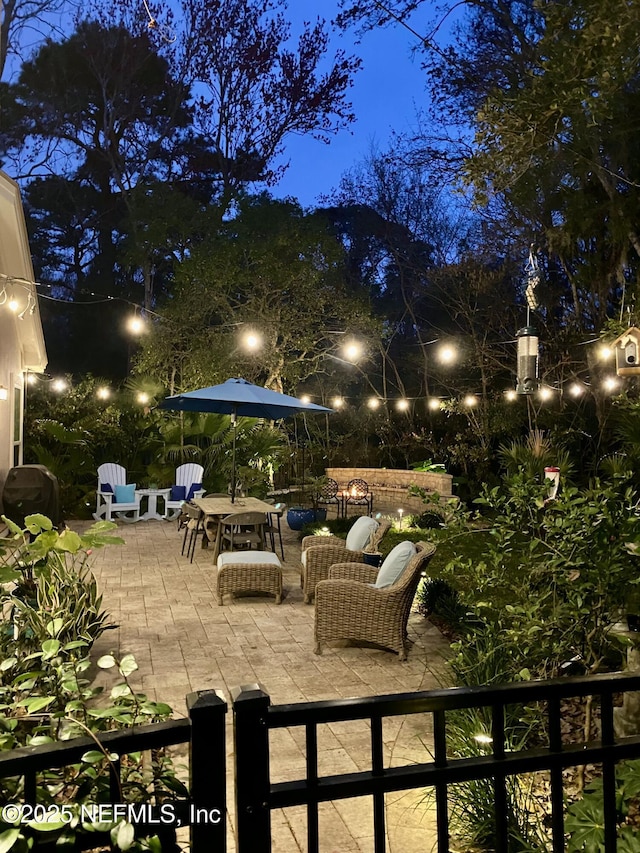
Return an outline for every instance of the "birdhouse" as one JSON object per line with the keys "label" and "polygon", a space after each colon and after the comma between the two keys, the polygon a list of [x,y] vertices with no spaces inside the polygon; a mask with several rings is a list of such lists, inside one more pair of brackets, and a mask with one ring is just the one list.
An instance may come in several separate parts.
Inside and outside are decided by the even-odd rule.
{"label": "birdhouse", "polygon": [[616,372],[618,376],[629,376],[640,375],[640,329],[632,325],[619,337],[612,343],[615,349],[616,365]]}
{"label": "birdhouse", "polygon": [[531,395],[538,389],[538,332],[533,326],[526,326],[517,331],[516,335],[517,341],[517,382],[516,393],[522,395]]}

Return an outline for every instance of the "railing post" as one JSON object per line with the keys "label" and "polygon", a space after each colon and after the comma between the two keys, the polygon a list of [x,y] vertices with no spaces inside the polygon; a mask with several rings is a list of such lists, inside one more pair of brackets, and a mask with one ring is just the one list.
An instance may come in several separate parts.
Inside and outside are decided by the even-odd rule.
{"label": "railing post", "polygon": [[186,698],[187,708],[191,722],[190,759],[191,808],[190,819],[191,853],[226,853],[226,765],[225,716],[228,706],[223,696],[214,690],[206,690],[188,694]]}
{"label": "railing post", "polygon": [[234,742],[236,769],[235,777],[236,797],[237,853],[271,853],[271,817],[269,804],[270,788],[269,743],[267,720],[270,698],[258,683],[235,688],[231,691],[234,716]]}

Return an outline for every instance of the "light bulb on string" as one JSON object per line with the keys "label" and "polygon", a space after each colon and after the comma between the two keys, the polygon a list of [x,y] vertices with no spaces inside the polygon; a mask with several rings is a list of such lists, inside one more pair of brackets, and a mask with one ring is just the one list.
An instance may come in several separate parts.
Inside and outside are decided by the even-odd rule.
{"label": "light bulb on string", "polygon": [[580,397],[585,391],[585,386],[578,382],[574,382],[569,387],[568,391],[571,396],[575,398]]}
{"label": "light bulb on string", "polygon": [[437,352],[437,357],[440,362],[445,365],[453,364],[457,358],[457,353],[456,348],[449,344],[445,344],[440,347]]}

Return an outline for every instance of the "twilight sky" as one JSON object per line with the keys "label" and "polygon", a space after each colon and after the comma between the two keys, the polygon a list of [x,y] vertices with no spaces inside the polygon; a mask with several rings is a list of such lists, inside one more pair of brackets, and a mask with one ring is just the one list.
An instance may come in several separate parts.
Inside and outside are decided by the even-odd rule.
{"label": "twilight sky", "polygon": [[[362,57],[363,65],[348,93],[357,119],[348,130],[341,131],[328,146],[309,137],[288,137],[284,159],[291,163],[281,182],[272,191],[276,197],[294,196],[305,206],[313,206],[321,194],[328,193],[337,186],[343,173],[367,154],[373,141],[384,150],[393,129],[400,132],[411,129],[415,122],[416,109],[424,104],[424,75],[421,70],[419,56],[411,56],[411,49],[417,39],[403,27],[396,25],[363,35],[358,45],[351,33],[334,35],[331,43],[334,48]],[[318,16],[330,21],[337,12],[337,0],[317,0],[312,10],[298,8],[307,4],[302,0],[290,0],[288,15],[294,27],[297,21]],[[411,22],[420,33],[420,20]]]}

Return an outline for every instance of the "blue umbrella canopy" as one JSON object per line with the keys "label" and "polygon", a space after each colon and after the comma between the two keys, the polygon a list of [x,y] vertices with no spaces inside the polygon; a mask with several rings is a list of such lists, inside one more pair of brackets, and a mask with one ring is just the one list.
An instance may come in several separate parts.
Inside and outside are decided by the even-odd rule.
{"label": "blue umbrella canopy", "polygon": [[231,501],[235,501],[236,482],[235,441],[235,420],[237,416],[263,418],[273,420],[277,420],[303,412],[330,412],[334,410],[318,405],[304,402],[297,398],[255,385],[241,378],[231,378],[218,385],[169,397],[159,404],[159,408],[174,411],[231,414],[234,427],[233,435]]}
{"label": "blue umbrella canopy", "polygon": [[241,378],[231,378],[218,385],[169,397],[159,404],[159,408],[178,411],[205,412],[275,420],[287,417],[300,412],[330,412],[334,410],[311,403],[306,403],[297,398],[255,385]]}

